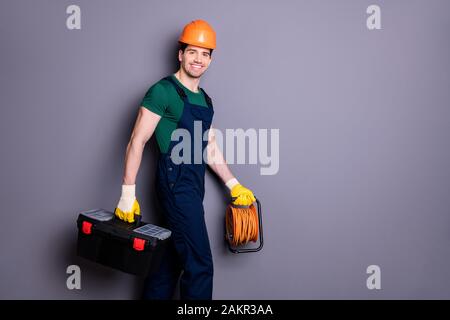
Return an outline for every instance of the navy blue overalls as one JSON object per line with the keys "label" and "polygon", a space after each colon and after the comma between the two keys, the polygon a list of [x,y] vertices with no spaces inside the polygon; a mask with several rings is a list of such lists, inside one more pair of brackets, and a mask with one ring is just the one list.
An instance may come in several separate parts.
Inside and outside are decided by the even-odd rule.
{"label": "navy blue overalls", "polygon": [[[190,163],[175,164],[171,155],[173,148],[179,142],[172,140],[167,153],[161,153],[158,162],[156,185],[156,190],[168,227],[172,232],[171,242],[163,257],[159,271],[155,274],[150,275],[146,282],[144,292],[144,299],[171,299],[178,279],[182,269],[184,271],[180,281],[180,298],[184,300],[200,299],[205,300],[212,300],[213,274],[213,261],[204,216],[203,200],[204,196],[204,181],[206,165],[203,154],[208,142],[203,140],[204,133],[210,128],[214,112],[211,100],[203,90],[208,107],[190,104],[183,89],[170,77],[164,78],[171,82],[174,86],[184,103],[183,113],[178,123],[178,129],[185,129],[190,133],[191,141],[191,159]],[[178,154],[183,156],[183,151]],[[198,130],[201,123],[201,131]],[[193,127],[197,127],[196,132]]]}

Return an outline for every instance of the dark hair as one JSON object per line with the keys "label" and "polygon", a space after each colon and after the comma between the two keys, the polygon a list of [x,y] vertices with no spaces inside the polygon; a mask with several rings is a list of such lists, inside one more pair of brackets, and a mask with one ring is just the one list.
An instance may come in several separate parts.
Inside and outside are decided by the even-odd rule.
{"label": "dark hair", "polygon": [[[180,42],[179,43],[179,50],[181,50],[184,54],[185,49],[187,48],[188,44]],[[210,49],[210,56],[212,56],[213,49]]]}

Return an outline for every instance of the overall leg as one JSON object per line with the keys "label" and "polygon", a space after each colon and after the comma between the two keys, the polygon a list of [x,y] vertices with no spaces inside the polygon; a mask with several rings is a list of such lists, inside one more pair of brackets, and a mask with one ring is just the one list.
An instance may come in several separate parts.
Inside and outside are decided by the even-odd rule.
{"label": "overall leg", "polygon": [[167,248],[163,254],[159,270],[155,273],[149,275],[145,281],[143,296],[144,299],[155,300],[170,300],[172,299],[177,282],[181,273],[181,266],[179,262],[178,256],[172,239],[169,243]]}
{"label": "overall leg", "polygon": [[181,278],[180,287],[180,298],[184,300],[190,300],[195,299],[208,300],[212,300],[213,280],[213,263],[209,240],[206,226],[204,218],[204,212],[202,202],[200,198],[190,198],[177,201],[179,220],[177,231],[180,237],[179,241],[175,241],[175,247],[179,254],[184,271]]}
{"label": "overall leg", "polygon": [[161,263],[159,269],[156,273],[150,274],[145,281],[143,296],[144,299],[155,300],[171,300],[182,270],[182,265],[179,258],[179,255],[175,247],[175,239],[177,238],[172,229],[173,220],[171,212],[167,210],[172,210],[172,206],[167,202],[171,202],[167,195],[167,189],[158,178],[155,186],[156,194],[162,210],[164,220],[168,227],[173,232],[168,245],[161,258]]}

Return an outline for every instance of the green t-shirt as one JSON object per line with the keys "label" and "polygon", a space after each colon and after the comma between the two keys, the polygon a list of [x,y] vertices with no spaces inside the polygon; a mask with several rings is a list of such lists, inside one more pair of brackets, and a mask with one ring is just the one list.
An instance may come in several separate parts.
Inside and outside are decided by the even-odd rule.
{"label": "green t-shirt", "polygon": [[[162,79],[150,87],[147,92],[141,103],[142,106],[155,113],[161,116],[161,118],[155,130],[155,134],[158,145],[161,152],[164,153],[168,152],[172,133],[177,127],[180,119],[183,113],[184,104],[183,101],[172,84],[168,80]],[[196,93],[188,89],[173,75],[170,75],[186,94],[188,101],[192,104],[208,107],[204,94],[200,89],[198,93]]]}

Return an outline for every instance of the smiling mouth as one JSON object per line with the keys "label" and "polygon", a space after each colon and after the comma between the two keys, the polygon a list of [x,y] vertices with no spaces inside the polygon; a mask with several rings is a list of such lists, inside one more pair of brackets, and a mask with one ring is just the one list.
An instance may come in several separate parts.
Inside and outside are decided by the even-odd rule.
{"label": "smiling mouth", "polygon": [[200,65],[191,64],[191,67],[195,69],[200,69],[203,67]]}

